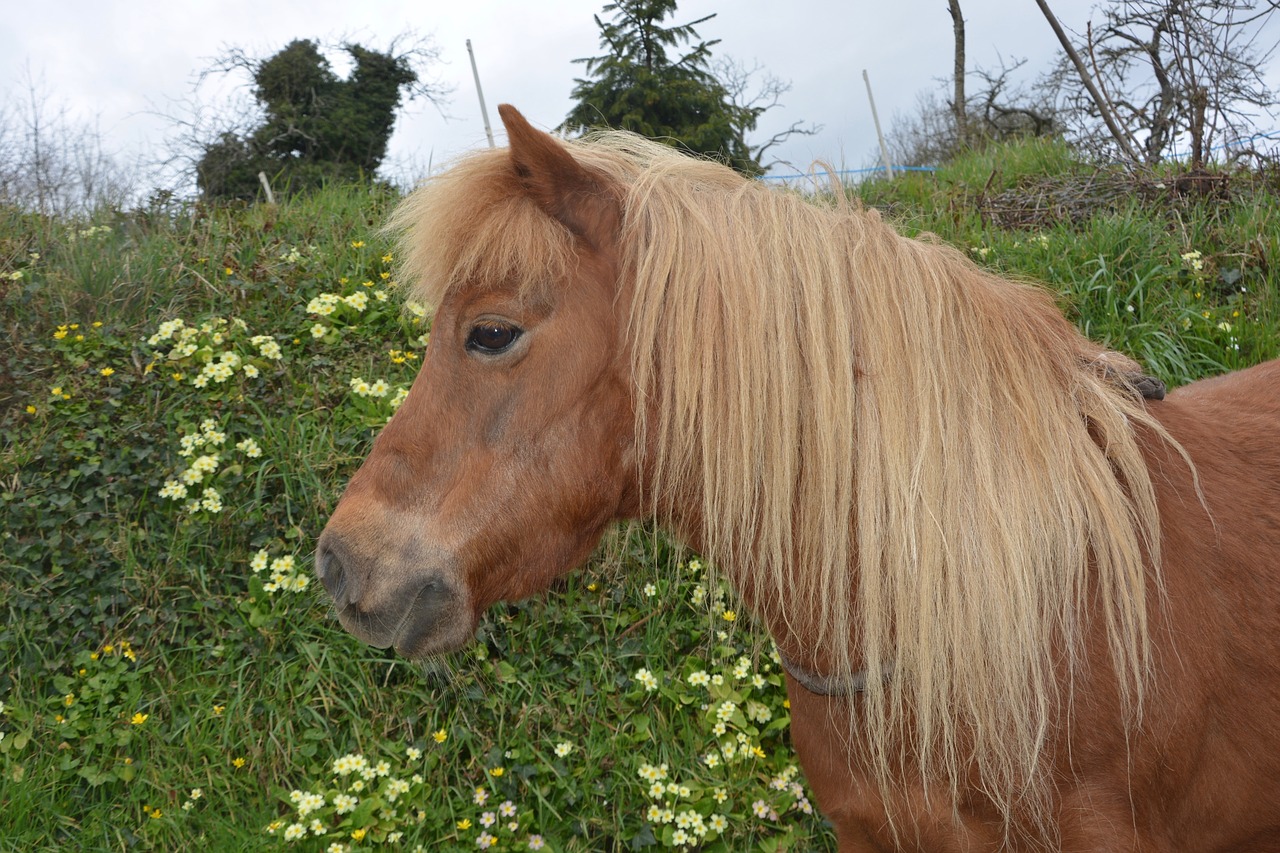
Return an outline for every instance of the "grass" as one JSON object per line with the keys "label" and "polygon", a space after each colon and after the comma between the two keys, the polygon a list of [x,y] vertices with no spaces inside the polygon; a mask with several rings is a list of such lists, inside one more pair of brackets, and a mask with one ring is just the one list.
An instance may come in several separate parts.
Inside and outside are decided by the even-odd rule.
{"label": "grass", "polygon": [[[417,666],[358,643],[339,629],[322,592],[309,583],[314,538],[420,360],[426,323],[376,295],[391,290],[394,264],[376,231],[395,198],[374,188],[339,187],[274,207],[165,207],[66,223],[0,208],[0,662],[0,850],[473,849],[488,835],[495,850],[596,850],[677,847],[702,826],[702,850],[831,850],[835,841],[809,804],[789,743],[781,673],[769,649],[719,589],[708,589],[698,564],[643,527],[618,531],[618,546],[540,599],[493,608],[472,647],[447,659]],[[1102,208],[1078,221],[1025,230],[995,228],[978,214],[977,196],[1042,176],[1084,171],[1061,146],[1036,144],[984,151],[938,172],[861,186],[867,201],[891,209],[906,231],[932,231],[999,272],[1046,281],[1081,327],[1174,384],[1278,355],[1276,191],[1262,178],[1251,179],[1228,200]],[[199,482],[181,483],[198,459],[217,455]]]}

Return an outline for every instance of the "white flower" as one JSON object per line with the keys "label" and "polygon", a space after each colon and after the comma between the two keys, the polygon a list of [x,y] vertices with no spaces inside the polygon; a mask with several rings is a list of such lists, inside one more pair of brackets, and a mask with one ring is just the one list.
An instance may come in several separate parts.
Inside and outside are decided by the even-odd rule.
{"label": "white flower", "polygon": [[341,297],[331,293],[322,293],[308,303],[307,312],[323,316],[327,316],[332,314],[337,306],[341,301]]}
{"label": "white flower", "polygon": [[217,513],[223,509],[223,505],[221,497],[215,488],[206,488],[203,492],[200,504],[202,508],[210,512]]}
{"label": "white flower", "polygon": [[175,480],[168,480],[160,491],[159,496],[163,498],[167,498],[175,500],[179,500],[186,497],[187,493],[187,486]]}

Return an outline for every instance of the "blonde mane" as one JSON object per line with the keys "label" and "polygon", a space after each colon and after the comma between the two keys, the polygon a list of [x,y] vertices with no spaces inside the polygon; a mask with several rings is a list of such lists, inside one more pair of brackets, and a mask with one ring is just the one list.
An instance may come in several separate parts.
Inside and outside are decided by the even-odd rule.
{"label": "blonde mane", "polygon": [[[951,247],[899,236],[877,216],[837,197],[824,205],[741,178],[728,169],[625,134],[609,134],[567,146],[576,159],[616,188],[624,210],[619,246],[631,304],[627,336],[635,382],[638,446],[652,448],[653,506],[690,498],[699,506],[705,550],[783,631],[802,662],[843,679],[892,667],[891,679],[871,679],[853,725],[883,785],[907,772],[956,792],[973,774],[1006,816],[1044,808],[1051,791],[1044,754],[1064,703],[1058,683],[1071,684],[1090,625],[1103,623],[1121,695],[1132,713],[1139,709],[1149,661],[1147,565],[1159,566],[1159,529],[1155,496],[1134,429],[1165,433],[1112,371],[1134,365],[1084,339],[1062,316],[1045,290],[989,275]],[[417,299],[436,304],[453,287],[488,279],[547,288],[575,264],[573,237],[520,193],[504,150],[470,157],[406,201],[394,218]]]}

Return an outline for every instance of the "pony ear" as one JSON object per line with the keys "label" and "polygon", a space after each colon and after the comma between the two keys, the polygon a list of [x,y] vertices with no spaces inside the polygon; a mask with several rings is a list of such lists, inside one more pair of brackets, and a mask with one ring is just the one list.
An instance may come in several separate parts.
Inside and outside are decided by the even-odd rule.
{"label": "pony ear", "polygon": [[598,250],[615,238],[620,218],[620,207],[615,195],[604,178],[580,164],[563,144],[547,133],[536,129],[510,104],[500,104],[498,110],[509,138],[511,163],[515,173],[528,195],[553,218]]}

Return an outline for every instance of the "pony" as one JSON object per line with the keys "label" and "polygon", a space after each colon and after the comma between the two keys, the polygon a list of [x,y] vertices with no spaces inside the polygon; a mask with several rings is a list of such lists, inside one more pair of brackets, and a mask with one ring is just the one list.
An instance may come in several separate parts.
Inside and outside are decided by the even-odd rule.
{"label": "pony", "polygon": [[623,132],[559,141],[502,105],[510,147],[471,154],[406,198],[391,218],[414,297],[435,309],[429,345],[410,392],[348,484],[317,544],[316,569],[343,626],[362,641],[418,659],[463,647],[490,604],[535,595],[585,560],[617,519],[652,519],[710,559],[777,643],[786,669],[794,749],[842,851],[1280,851],[1280,360],[1192,384],[1163,396],[1134,362],[1082,337],[1043,288],[990,274],[939,241],[908,239],[842,195],[821,203],[745,179],[723,166]]}

